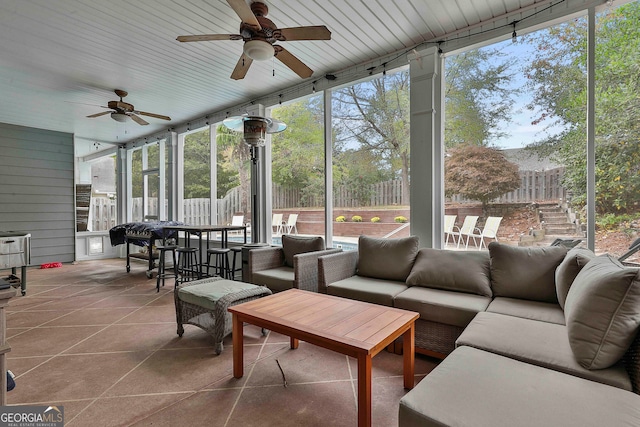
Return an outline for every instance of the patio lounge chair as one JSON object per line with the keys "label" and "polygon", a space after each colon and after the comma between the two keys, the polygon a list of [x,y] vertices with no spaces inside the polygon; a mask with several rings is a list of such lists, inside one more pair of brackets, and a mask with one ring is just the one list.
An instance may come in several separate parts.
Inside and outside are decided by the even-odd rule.
{"label": "patio lounge chair", "polygon": [[284,230],[283,232],[288,234],[292,234],[293,230],[295,230],[295,234],[299,234],[296,226],[298,215],[299,214],[290,214],[288,218],[287,223],[283,225]]}
{"label": "patio lounge chair", "polygon": [[[469,239],[473,237],[474,243],[478,249],[478,250],[482,249],[483,244],[486,249],[487,245],[485,239],[494,239],[497,243],[497,232],[501,221],[503,217],[488,217],[482,230],[476,227],[475,227],[473,232],[471,234],[467,235],[467,239],[465,249],[468,249]],[[477,243],[476,238],[480,238],[480,244]]]}
{"label": "patio lounge chair", "polygon": [[473,233],[473,231],[476,226],[477,221],[479,217],[477,216],[473,216],[467,215],[465,218],[462,226],[458,227],[454,225],[452,233],[451,233],[454,238],[457,236],[457,247],[459,248],[463,238],[463,236],[467,236],[467,241],[469,235]]}
{"label": "patio lounge chair", "polygon": [[[244,215],[234,215],[230,224],[227,225],[236,226],[243,226],[245,225],[244,220]],[[240,234],[241,232],[242,231],[238,230],[236,231],[232,231],[229,233]]]}
{"label": "patio lounge chair", "polygon": [[457,243],[454,236],[452,236],[454,225],[455,227],[455,222],[457,215],[445,215],[444,218],[444,233],[446,237],[445,240],[445,246],[447,245],[450,237],[454,238],[453,239],[453,243]]}
{"label": "patio lounge chair", "polygon": [[278,234],[282,234],[283,228],[283,214],[279,213],[280,214],[273,214],[272,221],[272,233],[278,235]]}

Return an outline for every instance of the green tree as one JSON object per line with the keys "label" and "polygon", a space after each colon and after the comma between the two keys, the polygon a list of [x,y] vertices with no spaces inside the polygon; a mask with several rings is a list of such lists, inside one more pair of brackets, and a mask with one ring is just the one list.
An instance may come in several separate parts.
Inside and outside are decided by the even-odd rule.
{"label": "green tree", "polygon": [[487,204],[492,200],[506,193],[517,189],[520,185],[520,177],[517,166],[506,159],[502,152],[494,148],[468,144],[461,144],[449,150],[445,163],[445,192],[448,197],[458,194],[470,199],[481,201],[485,213]]}
{"label": "green tree", "polygon": [[514,61],[506,58],[505,54],[494,48],[483,48],[469,51],[447,58],[445,62],[445,147],[450,148],[460,144],[489,145],[498,138],[505,136],[498,125],[510,122],[511,107],[518,90],[512,87]]}
{"label": "green tree", "polygon": [[[596,22],[595,128],[596,156],[596,208],[599,213],[622,213],[638,209],[637,203],[640,192],[640,126],[637,114],[640,109],[640,43],[640,2],[636,1],[598,15]],[[586,203],[586,123],[587,83],[586,66],[587,22],[584,18],[571,21],[539,33],[535,38],[538,53],[526,71],[534,98],[530,106],[537,114],[536,122],[545,122],[550,126],[560,126],[563,130],[537,143],[534,148],[545,154],[551,153],[566,166],[564,185],[574,193],[574,202],[580,205]]]}
{"label": "green tree", "polygon": [[218,172],[217,177],[217,197],[222,198],[232,189],[239,186],[241,193],[241,210],[246,215],[250,210],[249,193],[250,195],[250,157],[251,159],[249,146],[243,140],[242,134],[231,130],[223,125],[219,125],[216,129],[217,159]]}
{"label": "green tree", "polygon": [[210,174],[210,134],[208,126],[206,129],[186,135],[184,139],[184,199],[201,198],[209,198],[211,185]]}
{"label": "green tree", "polygon": [[303,206],[308,206],[314,200],[323,200],[324,190],[324,133],[322,99],[319,95],[287,105],[275,108],[272,112],[273,117],[287,124],[287,130],[272,136],[272,178],[274,183],[287,187],[300,189],[302,196],[301,202]]}
{"label": "green tree", "polygon": [[[363,152],[370,152],[378,161],[380,167],[387,168],[396,178],[400,178],[404,184],[409,182],[409,161],[410,157],[409,142],[409,72],[406,70],[394,73],[390,73],[334,92],[333,106],[337,147],[351,148],[355,145]],[[409,204],[409,185],[403,185],[403,204]]]}

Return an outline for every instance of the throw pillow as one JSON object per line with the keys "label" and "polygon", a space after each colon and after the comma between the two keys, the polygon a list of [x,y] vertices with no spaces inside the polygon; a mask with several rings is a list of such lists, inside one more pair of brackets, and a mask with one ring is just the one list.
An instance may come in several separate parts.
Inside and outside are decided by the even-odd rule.
{"label": "throw pillow", "polygon": [[410,272],[416,257],[418,251],[419,241],[417,236],[393,239],[368,237],[363,235],[359,237],[358,250],[358,275],[368,277],[405,282]]}
{"label": "throw pillow", "polygon": [[570,346],[577,361],[586,369],[602,369],[610,367],[621,359],[634,339],[640,325],[640,269],[623,266],[620,262],[608,255],[602,255],[594,258],[579,272],[569,290],[565,304],[565,316]]}
{"label": "throw pillow", "polygon": [[564,258],[568,248],[560,246],[538,247],[518,247],[492,242],[488,245],[491,261],[491,285],[494,296],[499,296],[546,302],[558,302],[555,287],[555,270]]}
{"label": "throw pillow", "polygon": [[418,254],[410,274],[406,281],[407,285],[416,286],[422,286],[432,288],[470,293],[491,297],[489,256],[488,252],[472,251],[455,251],[436,249],[424,248],[419,250]]}
{"label": "throw pillow", "polygon": [[576,276],[587,263],[595,257],[595,255],[591,250],[583,248],[572,248],[567,254],[562,262],[557,268],[555,274],[556,293],[560,306],[564,309],[566,297],[573,282]]}
{"label": "throw pillow", "polygon": [[295,255],[308,252],[323,250],[325,249],[324,239],[321,237],[305,237],[286,235],[282,235],[282,244],[284,255],[285,265],[289,267],[293,267],[293,259]]}

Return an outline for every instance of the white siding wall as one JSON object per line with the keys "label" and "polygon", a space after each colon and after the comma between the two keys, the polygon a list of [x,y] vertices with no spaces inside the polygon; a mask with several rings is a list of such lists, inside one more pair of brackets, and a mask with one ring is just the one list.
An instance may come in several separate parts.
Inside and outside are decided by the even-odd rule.
{"label": "white siding wall", "polygon": [[48,262],[73,262],[75,256],[74,163],[73,134],[17,126],[0,123],[0,231],[21,231],[31,233],[31,265],[38,265]]}

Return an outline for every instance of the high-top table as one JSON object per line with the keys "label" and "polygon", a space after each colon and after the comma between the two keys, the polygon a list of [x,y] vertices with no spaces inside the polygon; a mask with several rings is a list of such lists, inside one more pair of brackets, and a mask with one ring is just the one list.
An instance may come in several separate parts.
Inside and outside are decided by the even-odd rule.
{"label": "high-top table", "polygon": [[399,337],[403,336],[403,366],[404,388],[411,389],[414,385],[415,342],[414,329],[415,320],[419,317],[419,313],[384,306],[296,289],[291,289],[261,299],[229,307],[228,311],[232,313],[233,359],[233,376],[240,379],[243,375],[243,322],[262,327],[290,337],[290,345],[292,349],[297,349],[300,340],[356,358],[358,363],[358,426],[371,426],[372,388],[372,358]]}
{"label": "high-top table", "polygon": [[[214,232],[221,232],[221,247],[224,248],[228,247],[228,239],[229,231],[242,231],[244,235],[244,244],[247,244],[247,226],[243,225],[201,225],[197,226],[187,225],[177,225],[173,226],[167,226],[163,227],[163,235],[166,235],[169,231],[184,232],[185,234],[185,244],[188,248],[190,244],[190,235],[194,234],[198,235],[198,253],[199,271],[198,278],[204,277],[203,270],[205,263],[203,260],[203,256],[209,248],[209,233]],[[203,249],[202,238],[205,233],[207,235],[205,252],[203,254]]]}

